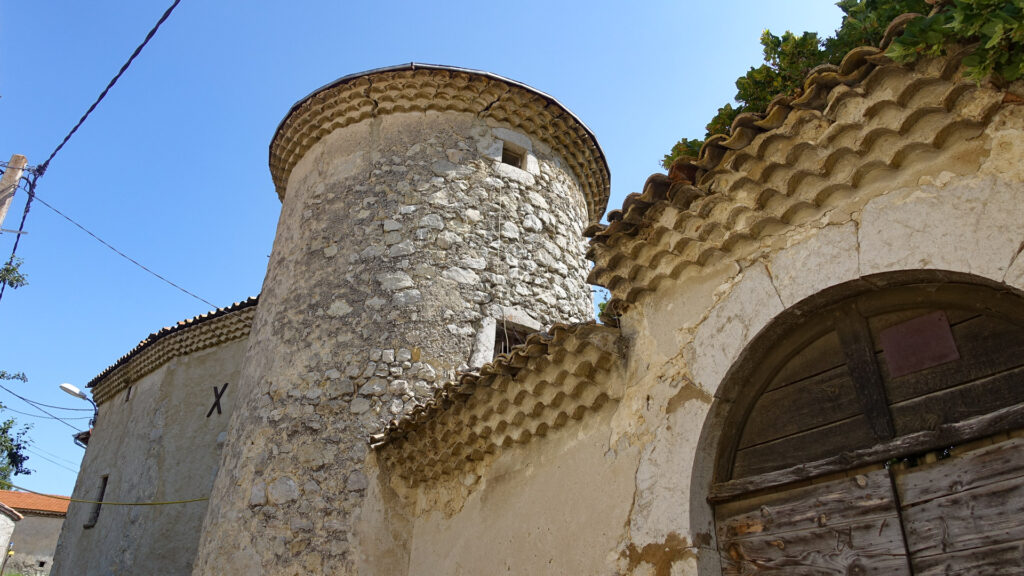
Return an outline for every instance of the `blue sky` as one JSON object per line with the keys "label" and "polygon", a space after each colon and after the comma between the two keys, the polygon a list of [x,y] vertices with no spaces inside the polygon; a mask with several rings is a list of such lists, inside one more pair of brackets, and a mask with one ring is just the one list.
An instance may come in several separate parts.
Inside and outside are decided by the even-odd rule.
{"label": "blue sky", "polygon": [[[289,4],[262,0],[207,2],[184,0],[128,72],[51,165],[36,191],[42,198],[136,260],[220,307],[259,293],[280,207],[267,169],[267,147],[277,125],[294,102],[337,77],[369,69],[414,61],[486,70],[528,84],[557,98],[593,130],[607,155],[612,175],[611,209],[620,206],[625,195],[639,190],[673,143],[683,136],[698,137],[718,107],[733,98],[735,78],[761,60],[760,31],[812,30],[829,36],[840,23],[841,13],[829,0],[678,2],[352,2],[298,1]],[[153,331],[207,311],[210,307],[145,274],[37,202],[32,208],[19,252],[31,285],[5,294],[0,302],[0,369],[26,372],[29,383],[2,383],[24,397],[53,405],[82,408],[88,405],[57,390],[61,382],[83,385]],[[21,152],[33,166],[44,160],[127,58],[171,1],[16,2],[0,0],[3,17],[0,33],[0,158]],[[17,476],[14,483],[42,492],[70,494],[83,451],[71,442],[72,429],[56,421],[6,413],[32,425],[31,476]],[[25,200],[19,193],[3,228],[16,228]],[[31,407],[0,389],[0,402],[16,411],[33,412]],[[0,255],[9,255],[14,235],[0,234]],[[87,413],[57,412],[77,418]]]}

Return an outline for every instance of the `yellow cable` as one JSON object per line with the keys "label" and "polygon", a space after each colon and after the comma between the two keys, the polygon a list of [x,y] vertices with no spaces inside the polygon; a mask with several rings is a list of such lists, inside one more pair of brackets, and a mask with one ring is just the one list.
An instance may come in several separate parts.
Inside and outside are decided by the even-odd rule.
{"label": "yellow cable", "polygon": [[155,502],[122,502],[100,501],[87,500],[46,494],[27,489],[13,484],[9,482],[2,482],[7,486],[15,488],[22,491],[42,496],[59,500],[77,503],[83,503],[98,504],[114,506],[152,506],[181,504],[197,502],[209,500],[209,497],[198,498],[186,500]]}

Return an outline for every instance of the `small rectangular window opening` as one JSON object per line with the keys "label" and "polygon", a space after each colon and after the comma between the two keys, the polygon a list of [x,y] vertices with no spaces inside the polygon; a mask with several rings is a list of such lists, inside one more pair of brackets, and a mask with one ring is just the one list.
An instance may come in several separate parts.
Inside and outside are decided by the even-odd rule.
{"label": "small rectangular window opening", "polygon": [[101,483],[97,498],[96,498],[88,520],[83,527],[87,529],[95,526],[98,520],[108,481],[108,475],[101,476]]}
{"label": "small rectangular window opening", "polygon": [[38,568],[45,568],[46,564],[46,562],[45,560],[41,560],[39,561],[38,562]]}
{"label": "small rectangular window opening", "polygon": [[125,401],[127,403],[130,399],[132,391],[132,386],[129,385],[126,390]]}
{"label": "small rectangular window opening", "polygon": [[523,160],[525,156],[525,151],[517,146],[508,142],[503,142],[501,162],[518,168],[523,168]]}
{"label": "small rectangular window opening", "polygon": [[495,357],[500,354],[507,353],[515,346],[525,344],[527,336],[534,331],[522,326],[498,319],[496,327],[496,332],[494,352]]}

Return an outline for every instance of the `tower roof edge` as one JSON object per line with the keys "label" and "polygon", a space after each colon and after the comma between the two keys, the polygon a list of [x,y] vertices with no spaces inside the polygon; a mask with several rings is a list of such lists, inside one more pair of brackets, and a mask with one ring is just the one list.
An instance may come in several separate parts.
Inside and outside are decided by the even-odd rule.
{"label": "tower roof edge", "polygon": [[[291,171],[306,152],[325,135],[337,129],[374,117],[391,113],[429,110],[467,112],[507,124],[541,140],[562,156],[579,181],[587,206],[590,222],[598,222],[605,211],[610,191],[610,173],[605,155],[592,131],[573,113],[552,96],[520,82],[488,72],[452,66],[414,62],[355,73],[337,79],[315,90],[295,103],[278,126],[269,147],[269,165],[277,193],[283,199]],[[428,97],[422,89],[427,84],[434,90]],[[387,92],[388,98],[378,99],[374,97]]]}

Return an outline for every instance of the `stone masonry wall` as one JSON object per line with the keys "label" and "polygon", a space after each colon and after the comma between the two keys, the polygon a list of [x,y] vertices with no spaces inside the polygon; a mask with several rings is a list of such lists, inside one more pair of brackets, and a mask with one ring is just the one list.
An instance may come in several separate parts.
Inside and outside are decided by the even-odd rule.
{"label": "stone masonry wall", "polygon": [[[475,351],[484,354],[503,318],[530,328],[583,320],[592,316],[582,236],[588,213],[575,179],[559,157],[521,133],[491,125],[473,114],[427,112],[380,116],[335,131],[315,144],[292,170],[241,383],[244,408],[236,412],[204,529],[194,574],[237,574],[354,573],[353,529],[368,483],[363,467],[366,435],[416,405],[458,370],[468,368]],[[503,145],[525,153],[522,170],[499,162]]]}

